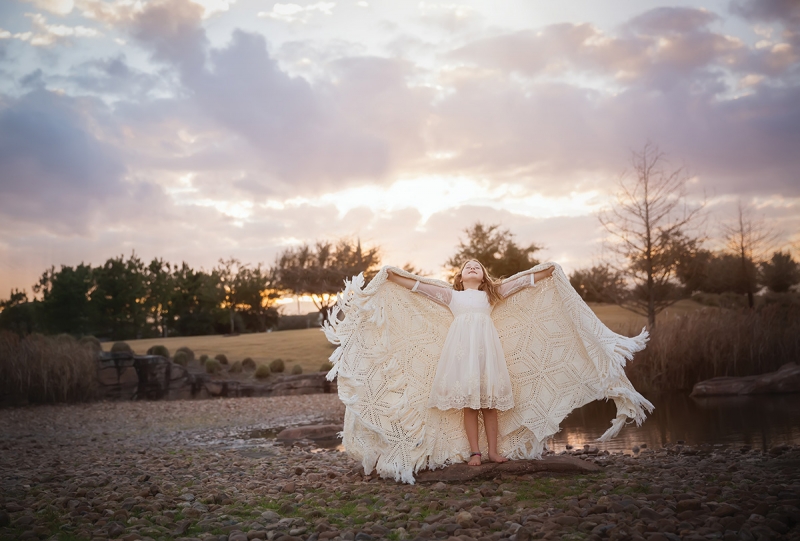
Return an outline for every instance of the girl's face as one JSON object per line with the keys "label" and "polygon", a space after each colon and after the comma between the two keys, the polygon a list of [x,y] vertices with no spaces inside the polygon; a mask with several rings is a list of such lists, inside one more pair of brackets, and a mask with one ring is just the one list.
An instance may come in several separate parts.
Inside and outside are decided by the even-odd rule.
{"label": "girl's face", "polygon": [[482,282],[484,278],[484,275],[482,267],[480,263],[476,261],[470,260],[465,263],[463,267],[461,272],[462,276],[462,281],[466,279],[469,280],[476,280]]}

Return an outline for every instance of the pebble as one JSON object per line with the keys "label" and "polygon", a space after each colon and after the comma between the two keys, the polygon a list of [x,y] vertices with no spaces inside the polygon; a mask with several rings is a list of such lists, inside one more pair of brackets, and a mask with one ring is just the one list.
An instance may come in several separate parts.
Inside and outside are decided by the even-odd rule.
{"label": "pebble", "polygon": [[229,541],[369,541],[373,539],[469,540],[596,539],[675,541],[680,539],[777,540],[800,539],[800,447],[778,444],[766,452],[746,447],[691,446],[684,443],[661,446],[637,444],[633,456],[599,451],[595,445],[576,446],[567,453],[602,466],[602,472],[578,476],[528,475],[465,482],[410,486],[362,474],[359,463],[346,455],[305,442],[288,446],[247,434],[286,426],[342,422],[343,408],[335,395],[306,395],[289,397],[191,401],[82,404],[9,409],[0,416],[0,539],[36,540],[63,537],[82,539]]}

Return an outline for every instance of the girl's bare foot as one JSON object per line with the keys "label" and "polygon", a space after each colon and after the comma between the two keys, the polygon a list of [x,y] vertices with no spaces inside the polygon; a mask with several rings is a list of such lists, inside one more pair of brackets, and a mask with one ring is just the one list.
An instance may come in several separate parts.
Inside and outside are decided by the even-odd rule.
{"label": "girl's bare foot", "polygon": [[481,455],[482,454],[478,453],[477,454],[473,454],[470,458],[468,465],[473,466],[477,466],[481,465]]}
{"label": "girl's bare foot", "polygon": [[501,463],[508,461],[508,458],[505,457],[496,453],[489,453],[489,458],[492,462]]}

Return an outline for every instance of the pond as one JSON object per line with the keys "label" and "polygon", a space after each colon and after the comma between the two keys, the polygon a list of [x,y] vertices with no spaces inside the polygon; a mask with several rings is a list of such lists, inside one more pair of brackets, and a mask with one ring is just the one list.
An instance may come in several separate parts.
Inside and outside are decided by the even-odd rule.
{"label": "pond", "polygon": [[631,422],[613,440],[603,443],[594,441],[608,428],[616,413],[613,401],[596,401],[575,410],[561,423],[561,431],[548,441],[548,447],[557,452],[565,449],[567,443],[579,448],[585,444],[596,445],[601,450],[630,452],[632,447],[644,443],[653,448],[683,440],[687,445],[715,444],[739,446],[748,445],[756,449],[767,449],[778,444],[800,444],[800,393],[700,398],[693,398],[682,392],[645,395],[655,408],[640,428]]}

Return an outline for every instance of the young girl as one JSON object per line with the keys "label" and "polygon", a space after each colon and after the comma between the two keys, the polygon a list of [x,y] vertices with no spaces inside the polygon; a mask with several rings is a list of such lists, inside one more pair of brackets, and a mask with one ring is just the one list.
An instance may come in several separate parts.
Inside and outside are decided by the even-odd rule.
{"label": "young girl", "polygon": [[497,463],[508,460],[497,452],[498,410],[504,411],[514,407],[511,383],[500,340],[491,318],[492,306],[514,293],[552,275],[553,267],[501,284],[496,283],[481,263],[475,260],[467,260],[455,276],[453,289],[422,283],[389,271],[387,279],[449,308],[454,317],[443,346],[427,406],[443,410],[462,409],[465,429],[471,452],[469,465],[481,465],[478,417],[482,412],[488,447],[488,459]]}

